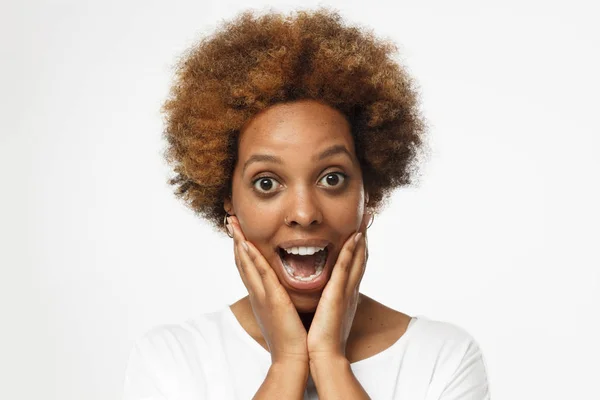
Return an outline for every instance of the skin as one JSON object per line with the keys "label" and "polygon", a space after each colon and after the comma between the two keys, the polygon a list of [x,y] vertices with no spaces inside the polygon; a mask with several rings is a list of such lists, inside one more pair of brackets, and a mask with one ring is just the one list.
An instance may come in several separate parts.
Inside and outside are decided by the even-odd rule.
{"label": "skin", "polygon": [[[367,256],[366,227],[371,217],[366,210],[368,199],[348,122],[339,111],[315,101],[306,100],[272,106],[249,121],[242,129],[238,145],[238,159],[233,173],[231,198],[224,199],[225,210],[232,216],[229,221],[234,237],[234,252],[239,273],[250,294],[230,307],[245,330],[271,353],[273,363],[285,364],[289,362],[310,363],[343,360],[352,362],[367,357],[388,347],[404,333],[410,317],[390,309],[358,292],[365,268]],[[326,239],[331,243],[326,268],[328,275],[323,287],[310,290],[297,290],[287,283],[276,246],[283,241],[316,237]],[[331,148],[344,149],[321,159],[319,155]],[[266,158],[255,158],[257,154],[277,157],[279,162]]]}
{"label": "skin", "polygon": [[[227,201],[225,206],[229,213],[235,215],[245,236],[275,268],[279,263],[279,255],[276,251],[277,244],[290,239],[313,237],[325,238],[333,243],[334,247],[328,258],[332,261],[336,259],[345,241],[360,228],[365,210],[365,196],[360,165],[356,157],[349,125],[341,113],[327,106],[314,102],[304,102],[276,105],[251,120],[242,131],[238,148],[238,161],[234,170],[231,203]],[[297,292],[283,281],[283,270],[274,268],[299,312],[315,312],[321,296],[321,291]],[[274,177],[272,195],[264,198],[255,188],[252,181],[258,177]],[[348,176],[339,190],[317,181],[330,173],[342,172]],[[313,157],[334,145],[342,145],[351,155],[339,153],[315,163]],[[266,154],[278,156],[284,164],[265,161],[253,162],[244,169],[245,162],[254,154]],[[285,218],[292,227],[285,225]]]}

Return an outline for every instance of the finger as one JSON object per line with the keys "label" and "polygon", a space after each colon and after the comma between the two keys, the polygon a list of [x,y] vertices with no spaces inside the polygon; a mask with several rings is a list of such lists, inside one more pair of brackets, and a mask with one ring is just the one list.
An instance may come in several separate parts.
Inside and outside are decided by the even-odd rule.
{"label": "finger", "polygon": [[366,231],[364,236],[365,246],[365,262],[367,262],[369,257],[368,237],[368,236]]}
{"label": "finger", "polygon": [[368,242],[368,229],[367,227],[371,222],[374,215],[373,213],[368,212],[365,219],[363,219],[363,223],[360,231],[363,232],[365,245],[365,253],[366,251],[365,259],[365,263],[367,262],[369,257]]}
{"label": "finger", "polygon": [[338,256],[336,263],[333,268],[331,280],[335,282],[334,284],[341,289],[345,288],[355,249],[357,244],[356,240],[355,240],[358,234],[363,235],[359,232],[352,235],[348,238]]}
{"label": "finger", "polygon": [[234,258],[236,267],[245,287],[248,289],[248,284],[247,280],[246,275],[242,266],[241,265],[241,261],[239,256],[238,247],[238,241],[235,234],[235,230],[232,225],[230,225],[232,229],[233,243]]}
{"label": "finger", "polygon": [[234,252],[234,257],[236,266],[243,280],[245,281],[245,274],[240,266],[241,262],[237,249],[238,247],[237,242],[234,242],[233,248]]}
{"label": "finger", "polygon": [[281,287],[281,285],[277,276],[272,267],[256,247],[251,242],[246,242],[248,246],[247,254],[249,257],[262,281],[265,292],[267,296],[273,295],[275,290]]}
{"label": "finger", "polygon": [[246,242],[238,224],[233,223],[232,225],[234,233],[234,250],[236,257],[236,264],[241,277],[250,295],[263,295],[264,290],[260,277],[248,255],[247,251],[242,245]]}
{"label": "finger", "polygon": [[364,215],[363,213],[363,218],[361,222],[361,226],[360,226],[358,231],[361,232],[366,233],[367,229],[367,227],[370,223],[373,217],[373,214],[367,211],[365,211]]}
{"label": "finger", "polygon": [[242,241],[248,246],[246,253],[250,258],[254,267],[258,273],[261,278],[268,281],[272,285],[279,285],[279,281],[272,267],[256,247],[244,237],[239,223],[239,221],[236,216],[230,216],[231,219],[240,234],[241,234],[240,239]]}
{"label": "finger", "polygon": [[255,286],[252,282],[252,274],[248,272],[248,266],[245,264],[243,264],[241,259],[240,254],[243,250],[241,246],[240,247],[239,242],[234,245],[234,251],[236,266],[243,283],[249,294],[254,290],[253,287]]}
{"label": "finger", "polygon": [[352,264],[350,268],[349,276],[347,284],[347,289],[348,293],[358,289],[359,285],[362,280],[366,268],[367,254],[367,242],[366,235],[363,234],[359,240],[355,249],[353,257]]}
{"label": "finger", "polygon": [[231,217],[227,217],[228,226],[230,226],[232,230],[234,254],[236,265],[243,279],[245,280],[245,274],[241,265],[241,261],[239,256],[238,247],[240,241],[240,237],[244,238],[240,228],[236,229],[233,220],[233,216],[229,216]]}
{"label": "finger", "polygon": [[[241,228],[239,221],[236,216],[229,216],[227,220],[231,223],[232,227],[237,228],[238,238],[240,240],[246,240],[246,238]],[[235,238],[235,231],[234,233],[234,240]]]}
{"label": "finger", "polygon": [[234,256],[236,264],[237,265],[239,269],[240,260],[239,255],[237,249],[239,241],[238,239],[238,235],[236,235],[235,228],[229,217],[227,218],[228,222],[228,223],[232,230],[233,242]]}
{"label": "finger", "polygon": [[348,294],[358,289],[366,268],[366,263],[368,259],[368,246],[367,227],[371,222],[374,215],[370,212],[366,211],[363,215],[363,219],[359,230],[362,234],[362,236],[358,241],[353,256],[349,270],[349,277],[346,286]]}

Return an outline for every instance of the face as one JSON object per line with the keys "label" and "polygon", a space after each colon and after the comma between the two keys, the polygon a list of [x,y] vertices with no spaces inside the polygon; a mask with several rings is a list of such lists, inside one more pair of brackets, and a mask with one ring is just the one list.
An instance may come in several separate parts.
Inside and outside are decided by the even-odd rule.
{"label": "face", "polygon": [[[274,105],[256,116],[245,125],[241,132],[238,147],[238,159],[233,173],[232,198],[225,201],[225,209],[232,215],[236,215],[246,239],[256,246],[274,270],[299,312],[315,312],[322,292],[331,275],[332,268],[345,241],[360,228],[365,218],[365,194],[361,169],[357,158],[349,124],[342,114],[333,108],[314,101],[303,101]],[[316,254],[303,256],[288,253],[297,251],[294,247],[298,250]],[[318,276],[302,280],[296,277],[309,274]]]}

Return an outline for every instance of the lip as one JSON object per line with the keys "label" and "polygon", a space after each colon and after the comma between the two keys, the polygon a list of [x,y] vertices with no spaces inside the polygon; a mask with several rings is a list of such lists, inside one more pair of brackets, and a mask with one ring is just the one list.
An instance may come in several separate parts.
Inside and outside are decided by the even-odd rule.
{"label": "lip", "polygon": [[[278,267],[281,272],[281,275],[289,288],[299,292],[308,293],[317,292],[323,289],[329,280],[331,274],[331,270],[333,247],[332,243],[323,239],[299,239],[282,242],[278,246],[277,251]],[[286,271],[279,252],[284,248],[296,247],[303,246],[326,247],[328,252],[327,259],[322,272],[314,281],[307,282],[294,280]]]}

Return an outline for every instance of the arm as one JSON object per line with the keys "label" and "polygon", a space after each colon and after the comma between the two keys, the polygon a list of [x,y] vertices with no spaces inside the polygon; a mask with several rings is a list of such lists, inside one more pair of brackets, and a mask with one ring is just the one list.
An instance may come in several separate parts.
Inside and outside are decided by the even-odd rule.
{"label": "arm", "polygon": [[296,362],[294,363],[279,364],[275,363],[270,367],[265,380],[253,398],[257,400],[262,399],[278,399],[303,400],[304,393],[308,377],[308,365],[304,363]]}
{"label": "arm", "polygon": [[245,240],[238,221],[236,217],[229,217],[234,237],[234,251],[237,266],[245,286],[248,290],[251,306],[269,349],[272,363],[265,379],[253,399],[303,399],[308,375],[308,357],[306,343],[307,334],[296,310],[289,296],[281,284],[272,268],[254,245]]}
{"label": "arm", "polygon": [[370,399],[370,398],[353,373],[350,366],[350,362],[345,358],[331,359],[311,360],[310,367],[311,376],[312,376],[320,399],[324,400],[337,399],[349,400]]}
{"label": "arm", "polygon": [[320,399],[324,400],[337,399],[350,400],[369,399],[369,396],[353,374],[350,363],[345,354],[349,335],[360,298],[358,287],[364,273],[366,264],[366,247],[365,232],[367,219],[365,214],[361,227],[361,231],[349,237],[343,247],[333,268],[332,275],[323,292],[309,330],[307,341],[309,356],[310,371]]}

